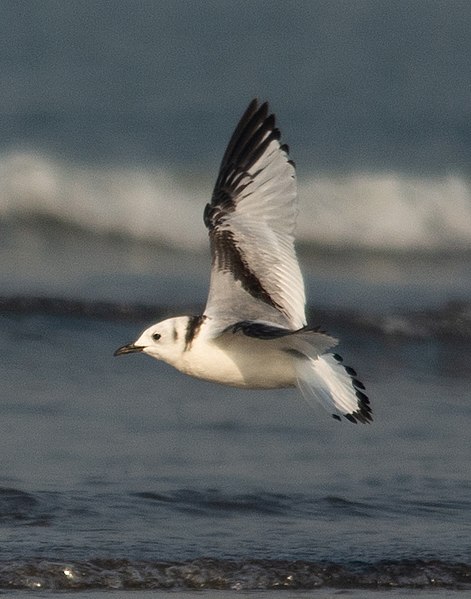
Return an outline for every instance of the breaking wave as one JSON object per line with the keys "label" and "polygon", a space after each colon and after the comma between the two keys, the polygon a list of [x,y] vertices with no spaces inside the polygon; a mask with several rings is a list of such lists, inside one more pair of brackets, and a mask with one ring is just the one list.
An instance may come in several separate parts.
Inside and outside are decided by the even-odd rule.
{"label": "breaking wave", "polygon": [[[202,210],[211,192],[216,169],[212,172],[163,167],[127,167],[85,166],[47,157],[38,152],[8,152],[0,156],[0,219],[45,219],[62,226],[74,226],[101,235],[118,235],[185,249],[206,247],[207,240],[202,221]],[[431,251],[471,249],[471,182],[463,176],[452,174],[440,177],[416,177],[393,173],[355,173],[346,175],[316,176],[300,173],[299,192],[301,217],[298,223],[297,237],[302,243],[319,245],[334,249],[359,248],[372,250]]]}

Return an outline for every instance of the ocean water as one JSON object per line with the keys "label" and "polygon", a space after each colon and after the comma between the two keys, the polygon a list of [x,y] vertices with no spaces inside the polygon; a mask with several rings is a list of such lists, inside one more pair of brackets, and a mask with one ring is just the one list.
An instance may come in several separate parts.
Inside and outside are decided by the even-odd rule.
{"label": "ocean water", "polygon": [[[140,249],[140,273],[117,269],[124,242],[98,239],[92,247],[109,245],[101,270],[110,287],[106,295],[86,251],[75,268],[83,274],[79,294],[65,277],[49,296],[40,288],[27,295],[22,281],[15,290],[10,272],[11,293],[1,299],[0,337],[5,353],[0,365],[2,385],[0,455],[0,587],[5,590],[70,591],[122,591],[127,596],[148,589],[236,591],[315,591],[326,597],[342,590],[350,597],[362,596],[360,589],[379,590],[469,589],[471,483],[469,429],[471,309],[463,300],[419,307],[405,285],[396,308],[382,301],[389,289],[362,282],[363,301],[353,302],[357,281],[339,283],[333,270],[330,292],[325,272],[345,262],[340,256],[318,259],[325,280],[312,278],[313,263],[304,268],[311,291],[324,282],[324,298],[310,318],[341,338],[340,351],[364,381],[373,402],[374,422],[367,426],[336,422],[321,408],[313,411],[295,390],[244,392],[193,380],[145,356],[113,357],[114,348],[133,339],[147,324],[170,313],[195,312],[204,300],[206,257],[163,251],[159,269],[176,268],[163,277],[152,269],[162,253],[154,246],[128,244],[129,254]],[[77,239],[60,244],[66,255],[76,252]],[[378,260],[365,255],[361,264]],[[19,252],[24,237],[16,237]],[[155,289],[158,301],[149,301]],[[51,248],[50,236],[42,241]],[[332,299],[341,292],[342,302]]]}
{"label": "ocean water", "polygon": [[[467,596],[471,586],[471,273],[471,185],[469,177],[468,90],[459,67],[469,65],[468,9],[462,14],[459,1],[448,7],[446,20],[437,3],[394,4],[364,3],[255,3],[247,20],[245,2],[140,2],[24,3],[17,0],[2,5],[0,128],[0,438],[0,594],[11,596],[150,597],[332,597],[367,598]],[[160,317],[201,311],[206,299],[210,260],[202,217],[226,142],[240,114],[253,95],[269,99],[298,168],[300,205],[297,245],[307,288],[310,321],[342,339],[338,351],[358,372],[370,395],[375,419],[369,426],[335,421],[320,408],[314,411],[295,390],[240,391],[193,380],[146,356],[113,357],[113,351]],[[462,39],[468,46],[456,54],[453,43]]]}

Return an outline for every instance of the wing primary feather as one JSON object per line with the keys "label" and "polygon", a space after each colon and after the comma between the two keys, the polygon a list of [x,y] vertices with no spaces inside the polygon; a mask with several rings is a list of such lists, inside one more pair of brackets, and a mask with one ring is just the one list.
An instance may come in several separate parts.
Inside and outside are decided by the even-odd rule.
{"label": "wing primary feather", "polygon": [[230,142],[230,152],[225,153],[223,157],[222,163],[226,162],[230,162],[231,159],[236,160],[243,152],[248,142],[250,142],[257,131],[259,129],[266,123],[274,124],[274,116],[272,115],[268,116],[268,103],[264,102],[251,116],[241,129],[240,131],[235,130],[233,143]]}
{"label": "wing primary feather", "polygon": [[246,110],[242,116],[231,137],[222,158],[221,165],[222,165],[226,162],[228,158],[233,152],[235,146],[238,142],[241,136],[242,132],[250,121],[258,109],[258,99],[254,98],[250,103]]}
{"label": "wing primary feather", "polygon": [[264,102],[254,113],[251,109],[251,104],[239,123],[230,141],[222,160],[211,203],[216,204],[220,201],[219,193],[221,189],[230,187],[233,192],[237,192],[235,181],[236,177],[239,180],[253,164],[258,160],[272,140],[280,138],[280,132],[275,127],[275,118],[273,114],[268,115],[268,103]]}
{"label": "wing primary feather", "polygon": [[[257,173],[253,173],[249,181],[242,183],[248,171],[263,155],[272,141],[280,139],[281,133],[275,126],[275,118],[273,114],[268,115],[268,104],[266,101],[258,108],[258,100],[254,99],[251,103],[241,119],[229,143],[223,158],[211,201],[205,208],[204,215],[205,226],[210,230],[218,224],[219,218],[225,212],[231,212],[234,208],[233,199],[250,185]],[[284,150],[287,154],[287,145]]]}

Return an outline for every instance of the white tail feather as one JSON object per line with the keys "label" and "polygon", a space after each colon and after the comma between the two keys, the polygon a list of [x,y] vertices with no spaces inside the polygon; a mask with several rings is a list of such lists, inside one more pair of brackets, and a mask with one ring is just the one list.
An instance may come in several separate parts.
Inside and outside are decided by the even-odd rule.
{"label": "white tail feather", "polygon": [[312,358],[306,355],[300,356],[294,361],[297,374],[297,383],[301,393],[310,404],[314,398],[318,401],[337,419],[343,416],[352,422],[368,422],[372,420],[368,397],[362,392],[363,384],[355,378],[356,374],[353,369],[343,366],[341,356],[329,353],[321,356]]}

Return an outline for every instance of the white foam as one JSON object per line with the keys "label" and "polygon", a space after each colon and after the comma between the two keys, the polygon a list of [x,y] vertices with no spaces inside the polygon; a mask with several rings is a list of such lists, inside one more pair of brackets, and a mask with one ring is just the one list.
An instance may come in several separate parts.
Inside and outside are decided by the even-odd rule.
{"label": "white foam", "polygon": [[87,167],[64,163],[33,153],[16,152],[0,157],[0,218],[46,216],[66,224],[72,224],[99,234],[117,234],[185,248],[193,248],[206,243],[206,234],[202,221],[202,213],[206,199],[202,190],[188,190],[169,169],[159,168],[153,170],[136,167]]}
{"label": "white foam", "polygon": [[[0,219],[47,216],[65,224],[72,224],[99,234],[118,234],[144,240],[149,240],[184,249],[198,249],[207,247],[207,234],[202,222],[202,212],[212,190],[214,173],[202,173],[199,181],[193,184],[181,169],[130,167],[94,167],[68,163],[36,153],[16,151],[0,155]],[[377,250],[420,250],[471,249],[471,183],[457,174],[441,177],[413,177],[400,174],[357,173],[344,176],[339,175],[300,177],[299,187],[300,205],[297,234],[299,240],[333,248],[365,248]]]}
{"label": "white foam", "polygon": [[392,174],[354,174],[346,176],[313,178],[300,183],[299,191],[302,215],[298,224],[298,238],[334,247],[358,247],[374,249],[426,250],[471,248],[471,185],[462,177],[453,175],[437,178],[424,178]]}

